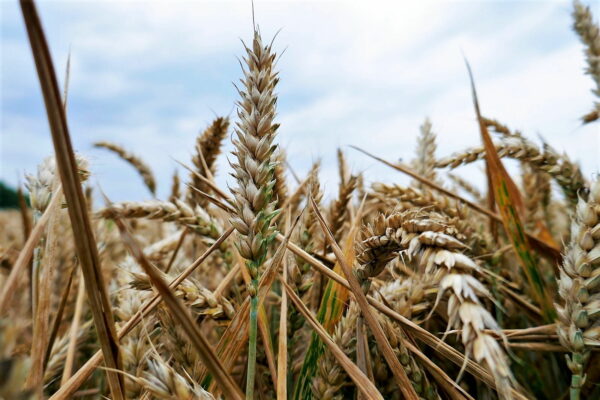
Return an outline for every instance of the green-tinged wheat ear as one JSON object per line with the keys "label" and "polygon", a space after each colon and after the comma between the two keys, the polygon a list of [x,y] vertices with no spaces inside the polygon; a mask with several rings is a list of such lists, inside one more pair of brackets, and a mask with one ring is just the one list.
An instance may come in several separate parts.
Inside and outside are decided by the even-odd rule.
{"label": "green-tinged wheat ear", "polygon": [[559,288],[559,294],[562,300],[562,304],[557,304],[558,318],[557,328],[560,341],[571,353],[571,357],[567,356],[567,364],[572,373],[571,390],[571,399],[576,400],[580,398],[581,387],[585,382],[585,366],[591,350],[590,343],[600,340],[600,272],[600,180],[596,180],[592,185],[587,201],[580,199],[571,223],[571,239],[567,247],[563,263],[560,269]]}
{"label": "green-tinged wheat ear", "polygon": [[242,257],[246,259],[246,266],[252,280],[246,289],[250,297],[250,313],[248,365],[246,396],[250,400],[254,399],[254,385],[256,362],[257,323],[258,303],[257,293],[261,267],[266,260],[269,244],[274,237],[276,231],[271,221],[276,214],[276,202],[273,195],[275,183],[274,174],[277,162],[274,152],[277,146],[273,143],[278,125],[274,123],[277,98],[274,91],[278,80],[277,74],[274,70],[275,56],[270,45],[264,45],[260,33],[255,29],[252,47],[246,47],[244,76],[241,87],[238,91],[241,98],[237,103],[239,120],[236,125],[233,156],[237,159],[232,164],[234,177],[238,187],[232,189],[236,214],[230,221],[239,233],[238,249]]}

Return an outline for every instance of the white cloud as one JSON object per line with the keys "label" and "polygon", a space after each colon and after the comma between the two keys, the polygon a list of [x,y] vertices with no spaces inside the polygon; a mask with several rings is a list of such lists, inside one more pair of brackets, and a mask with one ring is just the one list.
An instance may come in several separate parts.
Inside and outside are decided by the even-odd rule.
{"label": "white cloud", "polygon": [[[444,155],[479,141],[461,49],[473,65],[483,111],[534,138],[539,132],[558,149],[563,149],[581,162],[588,177],[600,169],[598,127],[579,127],[578,118],[592,106],[591,80],[581,73],[584,66],[581,48],[570,28],[569,3],[433,2],[256,2],[256,17],[266,38],[283,28],[275,42],[278,50],[288,47],[278,64],[281,70],[279,120],[282,124],[280,138],[295,169],[304,174],[314,159],[322,158],[324,179],[331,194],[336,180],[335,147],[356,144],[391,160],[411,158],[419,125],[428,114],[439,137],[438,154]],[[74,51],[69,114],[75,146],[89,154],[98,180],[113,200],[147,198],[142,186],[133,184],[136,175],[108,153],[91,149],[91,142],[103,139],[119,142],[147,159],[159,178],[159,193],[166,196],[176,159],[188,162],[196,135],[216,114],[228,114],[237,96],[231,83],[241,76],[236,58],[244,54],[239,38],[251,39],[250,2],[198,2],[180,1],[86,2],[44,2],[39,6],[58,70],[62,71],[70,45]],[[39,89],[16,4],[2,2],[2,51],[5,61],[2,66],[2,178],[15,183],[14,170],[31,169],[51,150],[44,112],[27,104],[40,104]],[[349,159],[356,171],[367,170],[367,180],[406,181],[404,177],[348,149]],[[226,180],[227,162],[224,156],[219,160],[221,184]],[[478,166],[464,171],[465,176],[479,178]],[[30,150],[32,140],[38,143],[35,150]]]}

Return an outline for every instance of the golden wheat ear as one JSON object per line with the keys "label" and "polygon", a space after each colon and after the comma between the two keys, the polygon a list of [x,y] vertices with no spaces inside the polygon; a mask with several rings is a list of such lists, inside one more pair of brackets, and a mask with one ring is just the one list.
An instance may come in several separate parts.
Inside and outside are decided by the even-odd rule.
{"label": "golden wheat ear", "polygon": [[150,168],[140,157],[135,155],[119,145],[105,141],[95,142],[94,146],[98,148],[103,148],[112,152],[128,163],[133,166],[142,178],[146,186],[154,197],[156,194],[156,180]]}

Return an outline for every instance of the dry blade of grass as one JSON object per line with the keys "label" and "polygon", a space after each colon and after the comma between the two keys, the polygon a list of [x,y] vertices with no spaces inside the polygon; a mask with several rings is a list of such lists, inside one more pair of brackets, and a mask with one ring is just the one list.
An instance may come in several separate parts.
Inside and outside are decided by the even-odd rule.
{"label": "dry blade of grass", "polygon": [[[84,275],[92,312],[107,367],[120,370],[119,347],[116,337],[112,312],[101,273],[95,240],[93,235],[85,201],[78,174],[78,170],[69,134],[65,113],[58,86],[55,71],[40,20],[34,2],[30,0],[21,0],[20,4],[28,34],[42,90],[59,170],[75,240],[75,246]],[[114,400],[123,400],[122,378],[114,372],[107,372],[107,380]]]}
{"label": "dry blade of grass", "polygon": [[72,284],[75,272],[78,270],[77,263],[75,263],[68,275],[69,275],[67,282],[63,291],[61,295],[61,299],[58,307],[56,311],[47,345],[44,358],[43,368],[45,371],[49,359],[61,324],[64,311],[66,307]]}
{"label": "dry blade of grass", "polygon": [[405,372],[395,355],[379,323],[374,316],[358,281],[352,272],[351,267],[347,264],[342,251],[333,236],[321,214],[312,196],[310,202],[327,240],[331,246],[342,269],[348,280],[351,290],[371,331],[375,337],[378,345],[386,360],[396,380],[400,390],[405,398],[417,400],[418,397]]}
{"label": "dry blade of grass", "polygon": [[291,287],[282,280],[283,285],[287,294],[290,298],[298,310],[306,319],[314,330],[320,337],[334,355],[342,367],[354,381],[358,389],[369,399],[383,399],[378,390],[365,374],[355,365],[333,341],[329,335],[297,296]]}
{"label": "dry blade of grass", "polygon": [[502,223],[521,264],[528,281],[531,294],[542,308],[547,321],[552,321],[556,314],[550,293],[540,272],[529,247],[529,243],[525,235],[525,230],[521,219],[524,214],[524,205],[519,191],[499,158],[480,111],[473,75],[469,63],[465,60],[469,75],[474,106],[479,125],[481,137],[486,150],[486,163],[491,180],[495,200],[499,210]]}
{"label": "dry blade of grass", "polygon": [[[44,357],[49,335],[49,316],[51,309],[52,292],[51,283],[55,277],[56,257],[58,238],[57,226],[60,218],[60,204],[58,203],[48,208],[50,215],[47,230],[47,235],[45,243],[45,247],[40,264],[43,266],[39,272],[39,283],[37,293],[37,304],[34,309],[33,322],[33,335],[31,347],[32,359],[32,364],[27,381],[28,386],[37,391],[41,389],[44,372]],[[58,184],[55,177],[54,187]]]}
{"label": "dry blade of grass", "polygon": [[148,262],[141,249],[121,219],[116,219],[115,221],[120,231],[123,241],[132,255],[147,274],[155,288],[171,312],[173,317],[177,320],[186,333],[207,368],[215,378],[226,398],[243,400],[244,396],[239,388],[198,328],[189,312],[181,302],[172,292],[168,285],[163,279],[159,271],[152,265]]}
{"label": "dry blade of grass", "polygon": [[[287,324],[288,314],[287,293],[283,289],[281,294],[280,315],[278,341],[277,366],[277,377],[278,377],[276,385],[277,400],[287,400],[287,376],[288,354],[288,344],[287,340],[288,330]],[[288,261],[286,257],[284,260],[282,278],[284,283],[287,283],[288,276],[287,272],[288,268]],[[285,225],[289,228],[290,222],[289,214]]]}
{"label": "dry blade of grass", "polygon": [[47,223],[50,217],[51,211],[59,201],[62,189],[58,188],[49,205],[37,222],[20,252],[18,257],[13,266],[8,277],[5,282],[0,297],[0,315],[4,314],[8,311],[7,307],[11,300],[14,293],[17,288],[18,279],[30,262],[33,252],[39,241],[43,233]]}
{"label": "dry blade of grass", "polygon": [[[501,216],[451,191],[446,189],[427,179],[420,176],[406,166],[392,163],[374,155],[356,146],[349,146],[352,148],[380,162],[408,175],[447,196],[460,201],[474,210],[495,220],[495,221],[502,222]],[[561,259],[560,250],[552,245],[547,243],[525,231],[524,234],[534,247],[539,250],[542,254],[554,262],[559,262]]]}
{"label": "dry blade of grass", "polygon": [[[51,396],[49,400],[66,400],[70,398],[89,377],[92,373],[103,360],[103,353],[98,351],[71,377],[67,383]],[[169,288],[174,289],[182,282],[186,279],[233,233],[233,228],[230,228],[222,234],[220,238],[189,266],[176,278],[170,283]],[[142,319],[154,310],[160,302],[160,295],[156,294],[150,300],[146,302],[134,316],[125,323],[118,333],[118,338],[121,339],[125,336],[142,321]]]}
{"label": "dry blade of grass", "polygon": [[85,288],[83,278],[80,273],[80,278],[78,284],[78,290],[76,299],[75,310],[72,320],[69,335],[70,335],[68,349],[63,372],[61,379],[61,385],[65,384],[71,376],[75,357],[77,342],[77,338],[85,297]]}

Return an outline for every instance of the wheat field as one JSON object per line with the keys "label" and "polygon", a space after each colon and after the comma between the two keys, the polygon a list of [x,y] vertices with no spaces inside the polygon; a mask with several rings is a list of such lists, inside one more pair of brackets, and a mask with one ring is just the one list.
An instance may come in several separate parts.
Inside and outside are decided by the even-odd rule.
{"label": "wheat field", "polygon": [[[94,183],[89,161],[74,151],[65,113],[67,95],[59,85],[34,1],[21,0],[21,7],[44,99],[55,150],[27,175],[16,209],[0,211],[0,399],[386,399],[600,399],[600,182],[597,171],[582,171],[572,157],[493,117],[493,110],[480,110],[475,80],[467,63],[481,144],[450,155],[437,152],[435,125],[426,117],[414,142],[414,159],[400,163],[385,160],[363,148],[323,149],[337,154],[340,185],[329,197],[320,178],[320,161],[316,161],[306,176],[295,176],[278,141],[278,42],[262,36],[258,24],[240,48],[241,68],[233,116],[218,116],[198,135],[191,160],[179,160],[187,175],[173,175],[169,197],[156,198],[157,181],[143,155],[105,140],[94,144],[137,171],[151,196],[145,201],[111,202]],[[575,0],[572,5],[572,29],[579,38],[596,97],[600,97],[600,30],[589,6]],[[349,157],[371,157],[389,168],[390,174],[411,177],[409,185],[386,183],[350,169]],[[479,162],[486,180],[485,191],[456,173],[461,167]],[[576,117],[584,124],[597,124],[600,117],[600,100]],[[214,176],[230,173],[234,184],[220,188]],[[508,174],[505,164],[510,158],[520,166],[518,174]],[[216,170],[219,157],[228,157],[228,170]],[[231,154],[221,154],[227,140],[235,147]]]}

